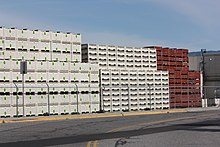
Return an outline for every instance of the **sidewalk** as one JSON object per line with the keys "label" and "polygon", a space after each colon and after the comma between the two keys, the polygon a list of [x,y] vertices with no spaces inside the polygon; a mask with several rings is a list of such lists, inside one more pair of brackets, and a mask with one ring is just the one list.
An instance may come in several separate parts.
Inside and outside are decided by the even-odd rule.
{"label": "sidewalk", "polygon": [[194,112],[205,111],[216,110],[220,110],[220,107],[211,107],[207,108],[193,108],[177,109],[163,110],[147,111],[143,111],[127,112],[123,112],[105,113],[96,113],[90,114],[72,115],[67,115],[47,116],[31,117],[13,118],[0,118],[0,123],[10,123],[27,122],[46,121],[55,121],[73,119],[92,119],[97,118],[116,117],[123,117],[139,115],[151,115],[160,114],[175,113]]}
{"label": "sidewalk", "polygon": [[220,110],[220,107],[207,107],[203,108],[184,108],[189,112],[195,112],[206,111],[219,110]]}

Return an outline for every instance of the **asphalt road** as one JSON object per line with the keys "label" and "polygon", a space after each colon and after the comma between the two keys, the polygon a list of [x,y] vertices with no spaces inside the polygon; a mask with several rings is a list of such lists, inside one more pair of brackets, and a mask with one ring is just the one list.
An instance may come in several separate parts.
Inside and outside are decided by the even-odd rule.
{"label": "asphalt road", "polygon": [[134,147],[138,146],[143,147],[175,147],[179,146],[218,147],[220,146],[220,111],[208,111],[204,112],[198,112],[176,113],[169,114],[149,115],[132,116],[122,117],[97,118],[95,119],[76,119],[57,121],[27,122],[29,123],[10,123],[0,124],[0,147],[7,146],[26,146],[30,147],[39,146],[52,146],[97,147]]}

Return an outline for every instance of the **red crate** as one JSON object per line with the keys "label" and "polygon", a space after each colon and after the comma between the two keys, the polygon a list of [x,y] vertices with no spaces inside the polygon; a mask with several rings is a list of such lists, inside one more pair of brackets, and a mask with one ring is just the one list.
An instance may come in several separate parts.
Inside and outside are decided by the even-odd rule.
{"label": "red crate", "polygon": [[163,59],[164,61],[163,56],[157,56],[157,61],[163,61]]}
{"label": "red crate", "polygon": [[176,61],[176,58],[175,57],[171,57],[170,55],[169,60],[172,61]]}
{"label": "red crate", "polygon": [[184,67],[188,67],[189,66],[188,62],[183,61],[182,64]]}
{"label": "red crate", "polygon": [[188,55],[187,57],[183,57],[183,61],[188,63]]}
{"label": "red crate", "polygon": [[182,61],[177,61],[176,64],[178,66],[182,66],[183,65]]}
{"label": "red crate", "polygon": [[184,72],[189,70],[189,67],[182,67],[183,68],[180,70]]}
{"label": "red crate", "polygon": [[163,62],[161,61],[157,61],[157,65],[160,65],[158,66],[162,65]]}
{"label": "red crate", "polygon": [[164,61],[169,61],[169,57],[165,57],[164,55],[163,60]]}
{"label": "red crate", "polygon": [[169,69],[169,73],[173,73],[174,75],[175,71],[174,69],[173,69]]}
{"label": "red crate", "polygon": [[175,75],[172,73],[170,73],[169,76],[170,80],[172,78],[175,78]]}
{"label": "red crate", "polygon": [[181,82],[184,83],[188,83],[188,80],[186,79],[181,79]]}
{"label": "red crate", "polygon": [[178,61],[183,62],[183,58],[181,57],[176,57],[175,60]]}
{"label": "red crate", "polygon": [[[189,77],[186,75],[182,75],[180,76],[184,79],[187,79]],[[188,82],[188,81],[187,80],[187,82]]]}
{"label": "red crate", "polygon": [[163,61],[162,64],[168,66],[168,63],[170,62],[166,61]]}

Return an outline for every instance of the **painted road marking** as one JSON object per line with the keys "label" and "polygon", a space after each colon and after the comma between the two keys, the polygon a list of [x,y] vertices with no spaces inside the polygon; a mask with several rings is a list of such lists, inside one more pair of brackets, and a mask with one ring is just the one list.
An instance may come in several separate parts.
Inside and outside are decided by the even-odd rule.
{"label": "painted road marking", "polygon": [[[109,131],[106,133],[109,133],[121,131],[127,129],[129,129],[146,125],[153,125],[167,122],[178,121],[180,120],[191,119],[200,117],[213,116],[217,114],[205,114],[203,115],[196,116],[186,117],[176,118],[163,120],[159,121],[147,122],[134,125],[127,126],[123,127],[116,128]],[[96,143],[98,143],[98,140],[96,140]]]}
{"label": "painted road marking", "polygon": [[87,147],[97,147],[97,142],[99,141],[95,140],[97,141],[89,141],[86,146]]}
{"label": "painted road marking", "polygon": [[123,117],[139,115],[151,115],[158,114],[175,113],[188,112],[187,110],[183,109],[175,109],[173,110],[154,111],[150,111],[132,112],[127,113],[109,114],[104,114],[90,115],[86,115],[70,116],[66,116],[48,117],[43,117],[33,118],[17,119],[9,120],[5,119],[1,120],[0,121],[2,121],[2,123],[10,123],[27,122],[45,121],[55,121],[71,119],[90,119],[99,118],[116,117]]}

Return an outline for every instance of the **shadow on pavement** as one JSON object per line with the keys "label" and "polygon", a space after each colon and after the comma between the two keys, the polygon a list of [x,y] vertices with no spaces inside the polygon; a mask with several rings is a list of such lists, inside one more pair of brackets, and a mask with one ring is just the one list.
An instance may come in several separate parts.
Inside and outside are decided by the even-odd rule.
{"label": "shadow on pavement", "polygon": [[[150,134],[159,133],[165,132],[182,130],[191,131],[198,131],[205,132],[203,131],[216,132],[220,132],[220,129],[206,129],[200,128],[198,127],[216,126],[220,126],[220,119],[211,120],[196,123],[178,124],[179,125],[166,126],[151,128],[142,129],[126,131],[114,132],[110,133],[92,134],[84,135],[72,136],[55,138],[47,139],[34,140],[26,141],[13,142],[5,143],[0,144],[1,147],[6,146],[29,146],[33,147],[58,145],[71,144],[76,143],[85,142],[93,140],[114,139],[112,138],[123,138]],[[119,144],[123,143],[119,141]]]}

